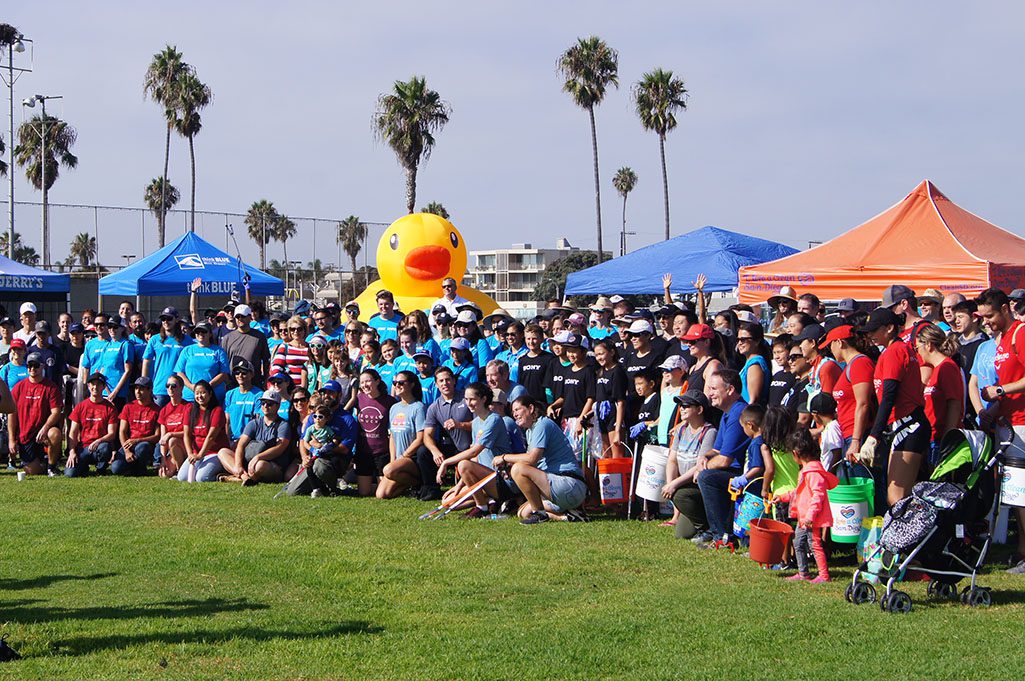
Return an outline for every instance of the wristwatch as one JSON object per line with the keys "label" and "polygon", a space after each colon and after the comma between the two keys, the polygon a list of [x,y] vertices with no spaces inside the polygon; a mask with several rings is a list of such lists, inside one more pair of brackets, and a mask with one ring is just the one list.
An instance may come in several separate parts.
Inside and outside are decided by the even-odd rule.
{"label": "wristwatch", "polygon": [[996,385],[995,387],[996,397],[1001,398],[1005,396],[1005,389],[1000,385]]}

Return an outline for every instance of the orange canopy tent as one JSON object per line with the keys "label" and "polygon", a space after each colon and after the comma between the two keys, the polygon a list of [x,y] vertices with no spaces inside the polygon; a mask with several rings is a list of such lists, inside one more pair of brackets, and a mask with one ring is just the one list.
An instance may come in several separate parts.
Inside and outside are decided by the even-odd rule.
{"label": "orange canopy tent", "polygon": [[867,301],[880,301],[884,289],[893,284],[904,284],[919,293],[930,287],[943,291],[975,294],[991,286],[998,286],[1008,291],[1025,284],[1025,240],[963,209],[952,202],[927,179],[900,202],[872,219],[817,247],[773,261],[740,268],[739,273],[739,301],[748,304],[764,302],[784,285],[794,286],[798,293],[813,292],[822,300],[836,300],[847,297]]}

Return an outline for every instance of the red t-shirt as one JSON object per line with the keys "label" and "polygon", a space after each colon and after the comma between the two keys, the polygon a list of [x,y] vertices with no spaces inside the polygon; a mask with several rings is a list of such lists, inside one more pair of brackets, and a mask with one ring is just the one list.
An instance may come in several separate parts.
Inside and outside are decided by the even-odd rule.
{"label": "red t-shirt", "polygon": [[819,355],[816,361],[812,366],[812,378],[813,382],[817,380],[821,388],[822,392],[831,393],[836,382],[843,371],[836,361]]}
{"label": "red t-shirt", "polygon": [[947,426],[959,427],[964,415],[965,387],[963,373],[955,362],[949,358],[945,358],[934,369],[924,390],[925,412],[932,427],[932,438],[934,442],[939,440],[940,434],[936,429],[937,421],[936,416],[937,412],[945,415],[947,401],[954,398],[960,405],[960,411],[957,421]]}
{"label": "red t-shirt", "polygon": [[884,380],[898,380],[900,384],[894,406],[887,418],[889,423],[908,416],[918,407],[925,406],[919,365],[909,346],[905,342],[898,340],[887,347],[880,356],[875,367],[874,378],[877,400],[882,401]]}
{"label": "red t-shirt", "polygon": [[[853,386],[865,383],[872,384],[874,375],[874,365],[870,358],[864,355],[858,355],[849,362],[846,370],[842,371],[833,386],[832,395],[837,405],[837,418],[844,438],[850,438],[854,436],[853,430],[855,421],[856,401]],[[871,428],[871,421],[865,421],[864,428]],[[872,418],[870,413],[867,418]]]}
{"label": "red t-shirt", "polygon": [[922,359],[917,350],[916,343],[918,332],[924,327],[933,323],[927,320],[921,320],[911,327],[903,329],[899,334],[899,338],[906,343],[921,368],[923,363]]}
{"label": "red t-shirt", "polygon": [[18,430],[17,441],[21,444],[27,444],[33,441],[53,410],[62,408],[62,399],[59,388],[50,380],[44,379],[38,383],[34,383],[27,378],[18,382],[12,390],[12,396],[15,402],[18,422]]}
{"label": "red t-shirt", "polygon": [[226,433],[226,420],[224,412],[220,406],[215,406],[209,413],[209,419],[205,421],[202,417],[202,411],[198,414],[195,423],[190,422],[194,451],[198,451],[204,443],[209,430],[220,427],[219,433],[206,450],[206,455],[215,454],[222,448],[228,447],[228,441]]}
{"label": "red t-shirt", "polygon": [[[1025,378],[1025,333],[1020,332],[1021,322],[1015,320],[1001,337],[996,349],[994,364],[996,371],[999,385],[1005,385]],[[1025,393],[1007,394],[998,400],[1000,415],[1008,419],[1013,426],[1025,425]]]}
{"label": "red t-shirt", "polygon": [[104,399],[99,402],[95,402],[87,398],[74,407],[69,417],[70,421],[78,424],[80,428],[79,438],[82,445],[87,446],[94,441],[107,435],[109,425],[117,425],[117,411],[113,404]]}
{"label": "red t-shirt", "polygon": [[167,432],[182,432],[184,422],[191,410],[191,403],[183,402],[176,406],[169,402],[159,411],[158,423],[165,427]]}
{"label": "red t-shirt", "polygon": [[129,438],[140,438],[152,436],[157,433],[160,412],[154,403],[147,406],[136,401],[127,403],[121,411],[120,419],[129,423]]}

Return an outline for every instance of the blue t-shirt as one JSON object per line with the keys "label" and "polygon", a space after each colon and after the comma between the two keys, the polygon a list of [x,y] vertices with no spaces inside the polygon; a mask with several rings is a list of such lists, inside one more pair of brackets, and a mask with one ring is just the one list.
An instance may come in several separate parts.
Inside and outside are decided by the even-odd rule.
{"label": "blue t-shirt", "polygon": [[473,363],[467,363],[457,367],[454,361],[450,359],[443,365],[451,369],[455,375],[456,381],[456,391],[462,393],[469,384],[478,380],[478,369],[477,365]]}
{"label": "blue t-shirt", "polygon": [[244,394],[239,386],[227,391],[224,401],[224,410],[230,421],[230,438],[236,440],[241,437],[243,431],[249,422],[253,420],[254,416],[258,416],[262,419],[262,411],[259,405],[259,399],[264,392],[254,387]]}
{"label": "blue t-shirt", "polygon": [[380,343],[390,339],[398,341],[398,323],[402,316],[393,312],[392,320],[385,320],[379,313],[372,316],[368,323],[369,326],[377,331]]}
{"label": "blue t-shirt", "polygon": [[131,362],[135,365],[141,366],[141,363],[144,358],[144,353],[148,343],[144,338],[140,338],[133,333],[128,335],[127,339],[130,345],[131,353]]}
{"label": "blue t-shirt", "polygon": [[[744,401],[748,403],[763,404],[767,401],[769,387],[771,380],[771,371],[767,362],[761,355],[755,355],[747,359],[740,372],[740,376],[742,385],[741,396]],[[757,365],[761,367],[763,374],[762,386],[759,395],[751,396],[749,393],[747,382],[748,369],[753,365]]]}
{"label": "blue t-shirt", "polygon": [[394,373],[397,373],[401,371],[409,371],[417,375],[416,363],[411,355],[402,354],[394,360]]}
{"label": "blue t-shirt", "polygon": [[[175,373],[183,373],[192,384],[202,380],[209,381],[221,373],[230,374],[229,362],[226,352],[218,345],[203,347],[198,344],[194,344],[184,348],[181,352],[174,368]],[[222,381],[213,389],[219,401],[223,401],[226,390],[226,385]],[[194,398],[193,390],[183,386],[183,399],[191,402]]]}
{"label": "blue t-shirt", "polygon": [[28,370],[26,365],[15,365],[12,361],[0,367],[0,377],[12,390],[16,384],[27,377]]}
{"label": "blue t-shirt", "polygon": [[523,433],[516,424],[514,419],[508,416],[503,416],[503,422],[509,436],[511,451],[513,453],[522,453],[526,451],[526,441]]}
{"label": "blue t-shirt", "polygon": [[269,354],[272,358],[275,356],[275,352],[278,346],[282,345],[285,342],[281,339],[273,338],[268,332],[267,339]]}
{"label": "blue t-shirt", "polygon": [[396,364],[385,362],[375,367],[374,367],[380,376],[381,379],[386,386],[388,394],[391,394],[393,381],[397,370]]}
{"label": "blue t-shirt", "polygon": [[593,326],[588,329],[588,335],[595,341],[603,339],[616,333],[617,329],[613,327],[602,329],[596,326]]}
{"label": "blue t-shirt", "polygon": [[184,335],[181,342],[170,335],[162,340],[159,334],[155,334],[150,339],[143,352],[143,360],[149,360],[151,364],[149,374],[153,381],[153,395],[167,396],[166,383],[168,378],[173,373],[176,362],[183,348],[195,344],[194,338]]}
{"label": "blue t-shirt", "polygon": [[271,331],[269,319],[258,320],[252,320],[250,323],[250,328],[258,330],[264,334],[269,340],[271,336]]}
{"label": "blue t-shirt", "polygon": [[395,442],[395,457],[400,457],[415,439],[418,433],[424,430],[426,418],[426,410],[422,402],[413,402],[409,404],[399,401],[392,405],[389,411],[389,431]]}
{"label": "blue t-shirt", "polygon": [[[998,384],[998,379],[994,361],[995,359],[997,345],[995,339],[988,339],[979,344],[970,373],[977,378],[978,388],[981,396],[981,391],[986,387]],[[988,406],[992,403],[983,400],[984,404]]]}
{"label": "blue t-shirt", "polygon": [[747,449],[746,459],[744,467],[745,474],[750,470],[754,468],[764,467],[764,463],[761,451],[761,447],[763,443],[763,437],[760,435],[751,439]]}
{"label": "blue t-shirt", "polygon": [[745,452],[751,440],[745,433],[740,420],[740,415],[748,405],[744,400],[738,400],[728,411],[724,412],[713,447],[720,454],[733,460],[728,468],[742,469],[745,459]]}
{"label": "blue t-shirt", "polygon": [[422,401],[425,407],[429,407],[438,397],[440,393],[437,388],[434,376],[422,376],[418,374],[417,375],[421,385],[423,400]]}
{"label": "blue t-shirt", "polygon": [[582,476],[582,470],[569,441],[562,429],[553,421],[545,416],[541,416],[526,432],[527,452],[539,447],[545,451],[535,466],[539,469],[554,474],[574,473]]}
{"label": "blue t-shirt", "polygon": [[517,399],[522,396],[527,395],[527,391],[525,387],[517,383],[512,383],[507,393],[507,401],[510,405]]}
{"label": "blue t-shirt", "polygon": [[[107,379],[107,386],[104,392],[104,396],[110,396],[110,392],[117,384],[125,373],[125,363],[131,363],[131,353],[129,341],[119,341],[101,340],[97,338],[86,344],[81,367],[85,369],[87,375],[96,372],[102,373]],[[119,394],[114,396],[127,398],[128,394],[128,382],[126,382]]]}
{"label": "blue t-shirt", "polygon": [[471,354],[478,368],[484,368],[494,355],[494,351],[488,343],[486,339],[482,338],[474,344],[471,340],[470,346]]}
{"label": "blue t-shirt", "polygon": [[509,367],[509,374],[510,380],[514,383],[518,381],[519,363],[520,358],[527,354],[527,348],[524,346],[516,351],[507,348],[499,352],[495,355],[495,359],[504,361]]}
{"label": "blue t-shirt", "polygon": [[[331,340],[338,340],[344,342],[344,327],[339,327],[333,331],[327,332],[317,330],[309,334],[306,338],[306,342],[309,343],[316,335],[326,339],[329,344]],[[269,336],[269,331],[267,335]]]}
{"label": "blue t-shirt", "polygon": [[477,455],[477,462],[489,468],[493,468],[493,461],[496,456],[512,452],[509,437],[502,419],[498,414],[492,412],[483,420],[478,417],[473,417],[472,426],[473,444],[482,446],[483,450]]}

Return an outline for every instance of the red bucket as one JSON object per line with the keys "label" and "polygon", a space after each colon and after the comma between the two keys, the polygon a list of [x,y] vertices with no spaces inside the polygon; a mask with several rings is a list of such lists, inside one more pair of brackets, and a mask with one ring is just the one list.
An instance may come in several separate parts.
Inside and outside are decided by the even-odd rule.
{"label": "red bucket", "polygon": [[787,546],[791,540],[794,530],[789,524],[768,518],[756,518],[750,522],[750,539],[749,554],[751,559],[762,565],[773,565],[782,561]]}
{"label": "red bucket", "polygon": [[596,461],[602,505],[606,505],[627,503],[629,497],[633,462],[633,458],[603,458]]}

